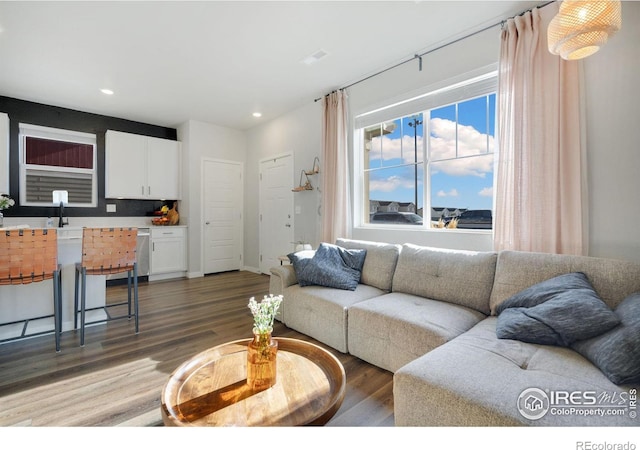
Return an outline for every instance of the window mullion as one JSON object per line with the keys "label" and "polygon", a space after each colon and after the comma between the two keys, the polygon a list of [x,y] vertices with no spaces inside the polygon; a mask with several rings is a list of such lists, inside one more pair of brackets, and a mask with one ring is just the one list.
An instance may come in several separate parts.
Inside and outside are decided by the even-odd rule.
{"label": "window mullion", "polygon": [[431,179],[430,175],[431,157],[430,153],[431,151],[430,139],[431,133],[431,111],[429,110],[423,112],[423,159],[424,163],[423,172],[423,222],[428,224],[430,228],[431,220]]}

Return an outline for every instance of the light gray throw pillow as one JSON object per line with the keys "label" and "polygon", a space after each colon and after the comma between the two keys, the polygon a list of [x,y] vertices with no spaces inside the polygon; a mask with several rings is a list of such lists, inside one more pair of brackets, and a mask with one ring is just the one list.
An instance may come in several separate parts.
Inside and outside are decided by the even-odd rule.
{"label": "light gray throw pillow", "polygon": [[614,384],[640,384],[640,291],[629,296],[616,308],[615,313],[620,320],[620,324],[602,335],[586,340],[575,342],[572,348],[596,365]]}

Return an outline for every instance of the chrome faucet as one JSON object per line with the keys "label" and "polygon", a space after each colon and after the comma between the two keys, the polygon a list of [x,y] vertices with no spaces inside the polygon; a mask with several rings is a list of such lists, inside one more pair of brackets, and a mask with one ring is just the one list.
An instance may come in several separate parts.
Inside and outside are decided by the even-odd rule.
{"label": "chrome faucet", "polygon": [[68,225],[68,221],[65,222],[63,218],[64,210],[64,204],[61,200],[59,207],[59,218],[58,227],[61,228],[65,225]]}

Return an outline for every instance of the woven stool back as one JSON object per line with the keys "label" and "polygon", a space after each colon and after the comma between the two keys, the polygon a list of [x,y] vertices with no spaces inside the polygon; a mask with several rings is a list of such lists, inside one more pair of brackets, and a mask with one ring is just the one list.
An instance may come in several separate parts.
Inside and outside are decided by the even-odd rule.
{"label": "woven stool back", "polygon": [[81,266],[86,269],[86,274],[113,274],[132,270],[136,259],[137,228],[86,228],[83,230],[82,253],[82,259]]}
{"label": "woven stool back", "polygon": [[27,284],[52,279],[54,272],[58,269],[57,262],[57,229],[13,229],[0,231],[0,285],[8,285]]}

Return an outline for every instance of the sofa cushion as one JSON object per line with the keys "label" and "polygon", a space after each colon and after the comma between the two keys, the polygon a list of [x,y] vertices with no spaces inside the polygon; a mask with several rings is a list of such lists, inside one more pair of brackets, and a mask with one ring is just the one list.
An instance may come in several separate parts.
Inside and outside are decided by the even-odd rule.
{"label": "sofa cushion", "polygon": [[360,249],[346,249],[332,244],[322,243],[310,258],[310,251],[299,252],[288,255],[294,266],[298,283],[302,286],[316,285],[346,290],[355,290],[360,281],[362,267],[366,254],[366,250]]}
{"label": "sofa cushion", "polygon": [[496,315],[497,306],[514,294],[534,284],[556,276],[573,272],[581,272],[586,274],[594,288],[601,298],[611,309],[615,309],[620,302],[633,293],[640,291],[640,263],[602,258],[583,256],[550,254],[518,251],[501,251],[498,256],[495,278],[490,301],[492,314]]}
{"label": "sofa cushion", "polygon": [[546,393],[553,391],[576,393],[591,392],[606,399],[629,399],[629,389],[614,385],[595,365],[570,348],[525,343],[520,341],[498,339],[495,332],[497,317],[488,317],[465,333],[399,369],[394,375],[394,416],[396,426],[503,426],[524,425],[549,426],[638,426],[638,419],[623,415],[582,414],[570,411],[574,404],[558,401],[558,411],[548,411],[536,421],[526,417],[518,409],[519,399],[524,391],[533,388]]}
{"label": "sofa cushion", "polygon": [[595,364],[611,381],[617,384],[640,384],[640,291],[628,297],[616,308],[615,313],[620,320],[620,324],[611,330],[599,336],[586,340],[575,342],[571,347]]}
{"label": "sofa cushion", "polygon": [[487,316],[473,309],[451,303],[428,299],[408,294],[394,292],[354,304],[348,310],[348,334],[349,352],[355,356],[377,366],[393,372],[405,364],[446,342],[466,331]]}
{"label": "sofa cushion", "polygon": [[400,245],[358,240],[346,239],[341,238],[336,241],[336,245],[350,249],[365,249],[367,253],[362,270],[361,279],[361,283],[369,285],[388,292],[392,290],[392,281],[401,247]]}
{"label": "sofa cushion", "polygon": [[285,300],[281,305],[286,305],[283,316],[284,322],[288,327],[301,332],[330,346],[335,349],[345,353],[348,351],[347,338],[347,317],[349,309],[356,303],[384,294],[383,290],[367,285],[359,284],[354,291],[342,290],[320,286],[301,287],[299,283],[285,288],[284,293]]}
{"label": "sofa cushion", "polygon": [[503,339],[515,339],[526,342],[550,345],[567,346],[576,341],[598,336],[616,326],[619,322],[618,316],[600,299],[584,273],[577,272],[558,276],[531,286],[514,295],[498,306],[497,337]]}
{"label": "sofa cushion", "polygon": [[490,313],[489,300],[494,279],[497,256],[496,252],[479,252],[443,249],[417,246],[412,244],[403,244],[393,279],[393,292],[400,292],[452,303],[471,308],[486,314]]}

